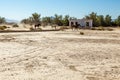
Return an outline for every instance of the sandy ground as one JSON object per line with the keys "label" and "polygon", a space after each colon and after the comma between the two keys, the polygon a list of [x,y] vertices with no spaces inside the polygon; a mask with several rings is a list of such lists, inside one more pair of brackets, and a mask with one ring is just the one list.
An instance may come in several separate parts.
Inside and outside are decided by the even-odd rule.
{"label": "sandy ground", "polygon": [[86,34],[80,36],[79,31],[67,31],[47,32],[38,32],[18,33],[1,33],[0,36],[0,80],[120,80],[120,31],[98,31],[80,30]]}

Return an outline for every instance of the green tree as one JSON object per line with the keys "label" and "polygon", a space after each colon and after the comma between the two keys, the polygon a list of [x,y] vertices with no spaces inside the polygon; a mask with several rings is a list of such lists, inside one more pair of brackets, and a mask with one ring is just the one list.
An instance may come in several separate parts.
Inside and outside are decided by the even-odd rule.
{"label": "green tree", "polygon": [[94,27],[98,26],[97,17],[97,13],[95,13],[93,12],[84,18],[88,19],[92,19],[93,21],[93,25]]}
{"label": "green tree", "polygon": [[112,20],[110,15],[106,15],[105,20],[106,27],[107,26],[111,26],[111,24]]}
{"label": "green tree", "polygon": [[28,24],[28,20],[27,19],[23,19],[22,21],[21,19],[21,23]]}
{"label": "green tree", "polygon": [[29,18],[21,20],[21,23],[28,24],[33,24],[33,22],[32,17],[29,17]]}
{"label": "green tree", "polygon": [[40,21],[41,17],[40,19],[41,15],[37,13],[33,13],[32,15],[33,16],[29,18],[31,19],[33,23],[37,24],[41,22]]}
{"label": "green tree", "polygon": [[112,19],[111,25],[115,27],[116,25],[117,27],[117,19],[113,20]]}
{"label": "green tree", "polygon": [[20,22],[26,24],[31,24],[32,25],[33,24],[37,24],[41,22],[41,17],[40,19],[41,15],[37,13],[33,13],[32,16],[28,17],[30,18],[24,19]]}
{"label": "green tree", "polygon": [[42,20],[42,24],[46,24],[46,25],[50,24],[50,26],[53,22],[53,19],[50,17],[43,17]]}
{"label": "green tree", "polygon": [[70,19],[69,15],[65,15],[65,17],[63,19],[63,25],[65,26],[69,26],[69,17]]}
{"label": "green tree", "polygon": [[117,26],[120,26],[120,16],[118,16],[118,19],[117,17],[116,22]]}
{"label": "green tree", "polygon": [[104,16],[103,15],[99,15],[98,17],[97,15],[97,22],[98,26],[105,26]]}
{"label": "green tree", "polygon": [[59,26],[62,26],[63,25],[62,20],[62,15],[59,15],[55,14],[54,21],[53,23]]}
{"label": "green tree", "polygon": [[0,17],[0,24],[7,22],[6,21],[4,17]]}

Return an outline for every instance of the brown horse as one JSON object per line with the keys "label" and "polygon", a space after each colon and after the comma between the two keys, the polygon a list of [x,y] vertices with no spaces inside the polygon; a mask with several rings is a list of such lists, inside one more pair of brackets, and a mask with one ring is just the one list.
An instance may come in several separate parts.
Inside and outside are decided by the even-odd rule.
{"label": "brown horse", "polygon": [[71,28],[72,30],[76,30],[80,29],[81,25],[80,27],[80,24],[76,25],[72,25]]}
{"label": "brown horse", "polygon": [[39,24],[35,24],[34,26],[36,30],[38,26],[38,29],[40,25],[41,26],[40,22]]}

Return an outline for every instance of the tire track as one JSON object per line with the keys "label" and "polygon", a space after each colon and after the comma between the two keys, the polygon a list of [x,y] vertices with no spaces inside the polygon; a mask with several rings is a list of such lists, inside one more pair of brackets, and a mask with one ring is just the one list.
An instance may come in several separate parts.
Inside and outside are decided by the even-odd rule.
{"label": "tire track", "polygon": [[[28,50],[22,53],[24,53],[22,56],[22,54],[10,57],[7,57],[0,60],[0,66],[2,66],[5,65],[3,66],[11,65],[15,63],[19,63],[23,61],[24,61],[35,58],[39,55],[40,55],[42,49],[43,52],[46,48],[44,47],[45,48],[41,47],[43,48],[35,48],[31,50]],[[34,57],[33,55],[34,53]],[[14,61],[15,60],[17,61]],[[8,61],[9,61],[9,62],[8,63]]]}

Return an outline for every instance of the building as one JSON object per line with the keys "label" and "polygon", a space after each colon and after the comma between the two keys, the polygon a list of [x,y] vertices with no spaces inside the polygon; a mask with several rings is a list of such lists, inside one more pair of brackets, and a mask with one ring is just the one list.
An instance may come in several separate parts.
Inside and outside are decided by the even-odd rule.
{"label": "building", "polygon": [[73,19],[69,20],[69,26],[75,25],[79,25],[80,28],[92,28],[93,24],[93,20],[91,19]]}

